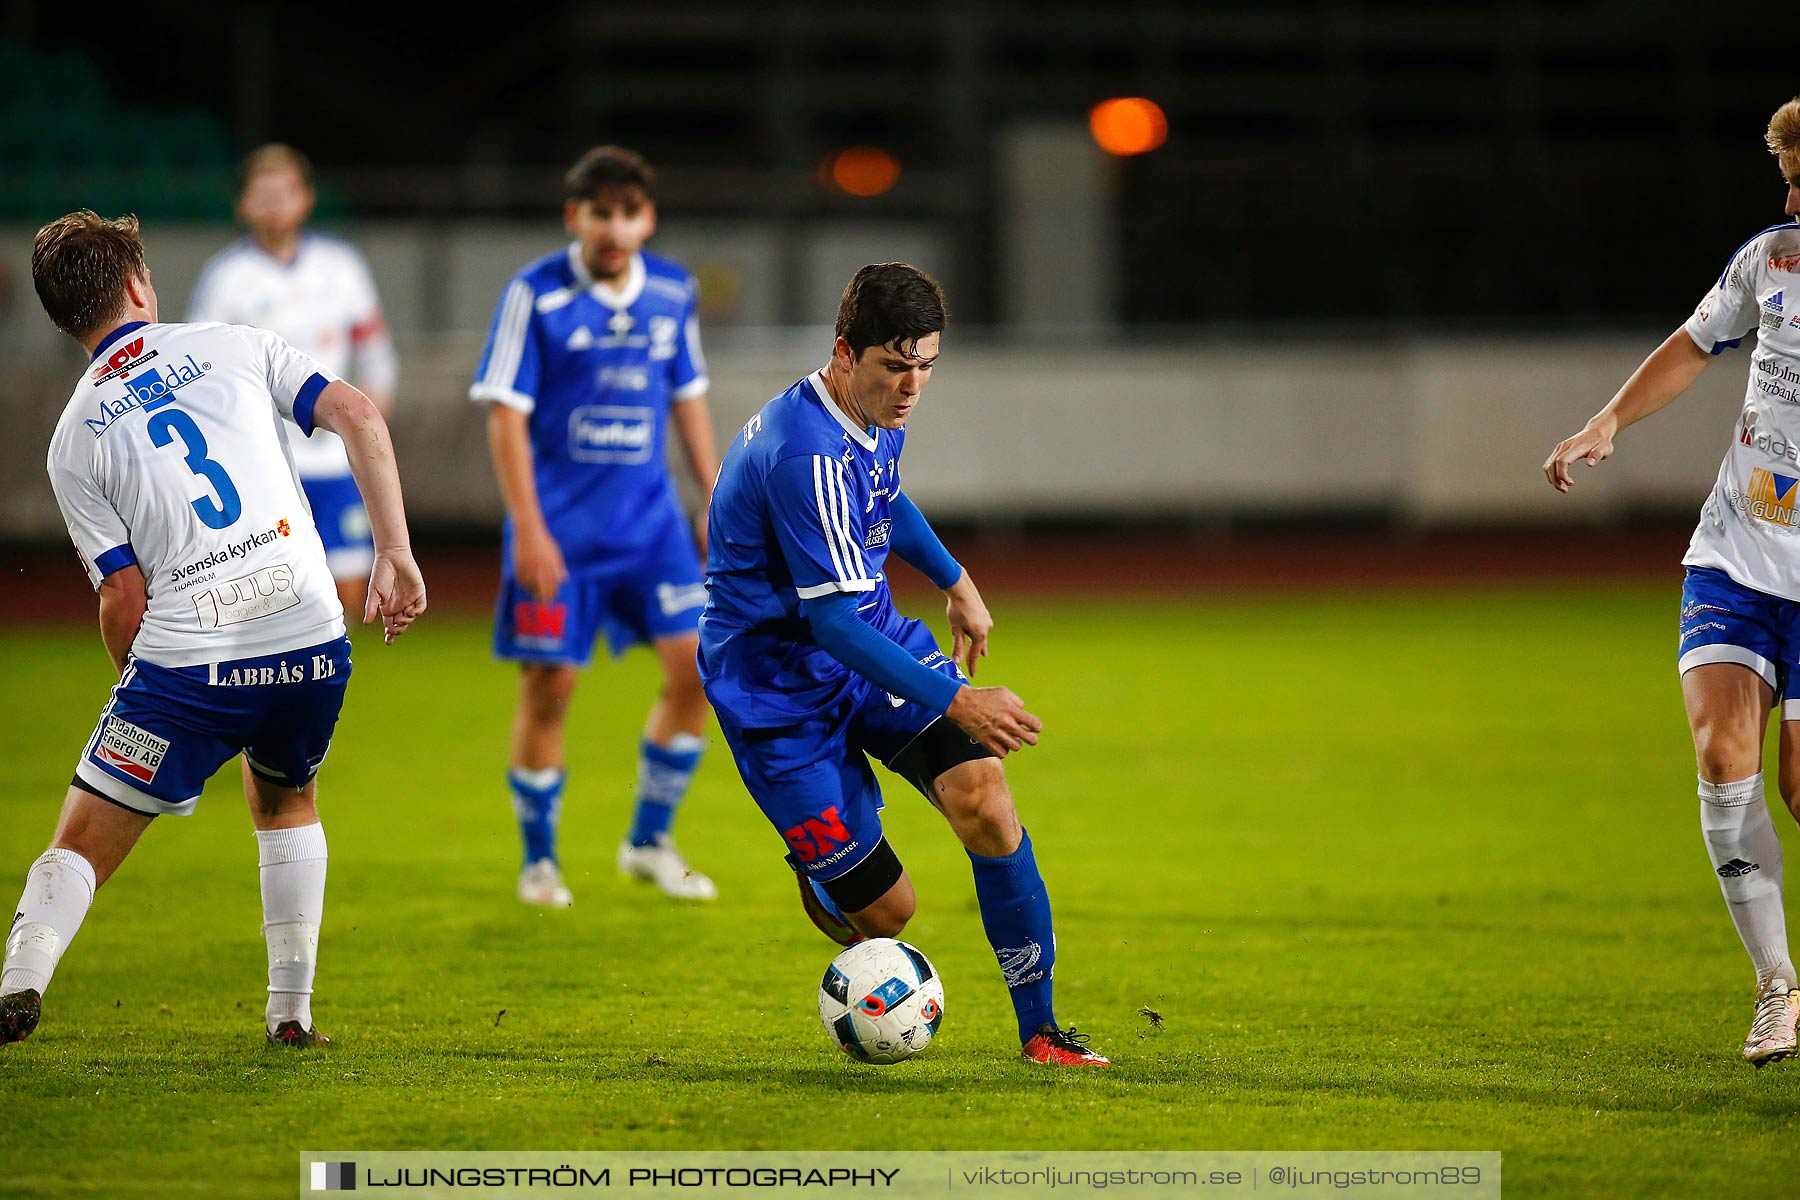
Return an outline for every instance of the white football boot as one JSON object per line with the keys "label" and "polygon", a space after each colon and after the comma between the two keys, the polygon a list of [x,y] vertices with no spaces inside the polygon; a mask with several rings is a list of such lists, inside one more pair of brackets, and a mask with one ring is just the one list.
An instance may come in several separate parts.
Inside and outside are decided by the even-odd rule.
{"label": "white football boot", "polygon": [[1787,978],[1775,976],[1761,986],[1755,1003],[1753,1024],[1745,1041],[1742,1052],[1746,1061],[1758,1067],[1790,1057],[1796,1052],[1797,1040],[1796,1028],[1800,1013],[1800,993]]}
{"label": "white football boot", "polygon": [[658,835],[655,845],[634,848],[628,839],[621,842],[617,857],[618,868],[622,873],[654,883],[666,895],[679,899],[709,901],[716,898],[718,890],[710,878],[693,870],[678,851],[672,838],[667,833]]}
{"label": "white football boot", "polygon": [[570,907],[573,901],[571,892],[564,884],[557,863],[547,858],[538,860],[526,866],[520,874],[517,886],[517,898],[524,903],[552,907]]}

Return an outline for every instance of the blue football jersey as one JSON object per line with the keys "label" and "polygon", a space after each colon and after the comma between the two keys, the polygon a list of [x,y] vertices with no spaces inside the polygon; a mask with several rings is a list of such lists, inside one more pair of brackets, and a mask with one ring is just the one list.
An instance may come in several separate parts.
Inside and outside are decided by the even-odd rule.
{"label": "blue football jersey", "polygon": [[900,487],[898,466],[905,430],[860,429],[830,399],[818,371],[771,401],[743,427],[726,453],[712,499],[707,574],[708,601],[700,622],[700,669],[713,705],[740,727],[763,727],[795,723],[829,709],[858,677],[816,644],[803,609],[808,600],[839,593],[856,593],[859,615],[886,635],[895,636],[903,620],[894,609],[884,572],[891,534],[890,504]]}
{"label": "blue football jersey", "polygon": [[[694,280],[678,263],[643,252],[633,258],[625,283],[617,290],[592,278],[573,245],[529,265],[511,279],[500,301],[470,396],[471,401],[504,404],[528,414],[539,503],[571,573],[606,571],[633,560],[683,519],[665,457],[666,419],[671,402],[705,393],[707,380],[699,341]],[[511,562],[511,521],[505,526],[506,561]]]}

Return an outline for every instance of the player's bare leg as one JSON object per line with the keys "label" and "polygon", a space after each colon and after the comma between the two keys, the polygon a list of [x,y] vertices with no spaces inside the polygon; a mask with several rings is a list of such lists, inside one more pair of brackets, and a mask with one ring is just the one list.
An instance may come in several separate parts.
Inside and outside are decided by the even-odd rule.
{"label": "player's bare leg", "polygon": [[685,795],[702,754],[708,709],[696,664],[698,636],[690,634],[658,639],[654,645],[664,677],[663,687],[650,711],[640,751],[638,790],[633,825],[618,849],[620,871],[654,883],[666,894],[679,899],[713,900],[718,891],[710,878],[692,870],[675,846],[670,830],[675,811]]}
{"label": "player's bare leg", "polygon": [[556,854],[555,841],[565,776],[565,730],[567,714],[579,674],[576,668],[564,665],[526,663],[521,666],[519,703],[515,713],[508,777],[524,845],[524,861],[516,893],[522,902],[562,908],[572,904],[572,895],[562,880]]}
{"label": "player's bare leg", "polygon": [[933,780],[933,799],[970,855],[983,924],[1002,971],[1018,1021],[1023,1056],[1029,1061],[1061,1065],[1110,1065],[1108,1060],[1086,1046],[1084,1037],[1058,1028],[1051,1003],[1056,946],[1048,897],[1027,832],[1022,826],[999,759],[983,758],[957,764]]}
{"label": "player's bare leg", "polygon": [[0,969],[0,1045],[23,1040],[38,1024],[41,1000],[61,957],[81,926],[97,890],[121,864],[153,818],[102,799],[82,788],[69,788],[50,848],[31,865],[5,946],[4,965]]}
{"label": "player's bare leg", "polygon": [[242,769],[244,787],[258,845],[264,933],[268,954],[268,999],[265,1011],[265,1032],[270,1043],[299,1049],[328,1044],[330,1039],[316,1031],[310,1010],[327,873],[327,845],[316,807],[316,780],[299,789],[286,787],[255,774],[245,756]]}
{"label": "player's bare leg", "polygon": [[[1763,735],[1774,700],[1773,688],[1754,670],[1734,663],[1712,663],[1695,667],[1682,675],[1682,688],[1696,750],[1702,832],[1734,924],[1757,972],[1753,1023],[1742,1049],[1743,1058],[1759,1067],[1792,1055],[1796,1047],[1796,1018],[1800,1016],[1800,991],[1788,948],[1782,897],[1782,851],[1764,796],[1761,763]],[[1800,773],[1789,723],[1782,723],[1782,793],[1789,796]]]}

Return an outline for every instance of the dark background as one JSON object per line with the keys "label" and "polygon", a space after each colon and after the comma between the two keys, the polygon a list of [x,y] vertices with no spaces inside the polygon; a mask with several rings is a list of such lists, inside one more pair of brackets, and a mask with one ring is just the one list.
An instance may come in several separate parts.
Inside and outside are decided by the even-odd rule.
{"label": "dark background", "polygon": [[[1687,312],[1735,245],[1783,217],[1781,178],[1759,139],[1770,112],[1800,88],[1778,10],[1666,4],[1337,0],[1250,7],[1135,0],[749,4],[669,0],[654,4],[550,3],[476,7],[150,4],[116,12],[8,2],[0,14],[0,217],[30,223],[120,194],[147,218],[228,220],[229,168],[246,148],[273,138],[303,146],[320,166],[325,216],[542,215],[564,165],[589,144],[612,139],[638,147],[663,169],[665,212],[827,214],[852,209],[951,221],[967,271],[958,306],[974,322],[994,319],[995,133],[1018,119],[1084,119],[1090,105],[1112,95],[1148,95],[1169,113],[1168,144],[1119,166],[1124,318],[1130,323],[1305,322],[1308,333],[1368,320],[1424,329],[1670,327]],[[818,181],[820,159],[848,143],[886,147],[905,167],[894,191],[870,200],[841,196]]]}

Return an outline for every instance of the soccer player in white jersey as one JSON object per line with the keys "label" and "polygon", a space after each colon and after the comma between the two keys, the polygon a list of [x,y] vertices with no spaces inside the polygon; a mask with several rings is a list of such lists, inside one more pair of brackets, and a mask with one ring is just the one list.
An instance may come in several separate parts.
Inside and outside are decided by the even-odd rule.
{"label": "soccer player in white jersey", "polygon": [[[1718,355],[1756,329],[1746,396],[1714,488],[1705,502],[1687,553],[1678,655],[1682,689],[1696,752],[1702,833],[1732,919],[1757,972],[1753,1022],[1742,1049],[1743,1058],[1759,1067],[1795,1054],[1800,988],[1787,938],[1782,895],[1782,851],[1765,799],[1761,763],[1763,732],[1777,702],[1781,718],[1779,789],[1789,809],[1800,817],[1800,611],[1800,331],[1800,225],[1791,221],[1765,229],[1739,248],[1683,327],[1671,334],[1581,431],[1557,445],[1542,467],[1550,483],[1565,494],[1573,485],[1572,464],[1597,465],[1612,454],[1617,432],[1665,406],[1682,393]],[[1776,110],[1765,137],[1787,183],[1785,213],[1800,218],[1800,103],[1800,97]]]}
{"label": "soccer player in white jersey", "polygon": [[321,1044],[310,1009],[326,873],[326,844],[315,803],[317,771],[329,746],[352,665],[342,609],[289,458],[286,417],[301,437],[320,427],[340,434],[369,509],[376,547],[363,620],[381,615],[390,644],[426,609],[425,587],[409,546],[398,475],[386,424],[369,399],[266,330],[220,324],[161,324],[135,217],[109,221],[82,210],[39,230],[32,257],[33,283],[49,317],[91,354],[52,438],[47,464],[56,500],[98,597],[102,641],[120,676],[80,757],[50,847],[30,868],[0,965],[0,1045],[21,1040],[37,1026],[43,993],[95,896],[155,816],[190,814],[208,777],[239,753],[258,847],[269,970],[266,1033],[271,1043],[299,1047]]}
{"label": "soccer player in white jersey", "polygon": [[[237,215],[249,232],[208,261],[189,302],[188,321],[251,325],[273,331],[334,375],[351,379],[385,414],[390,410],[397,377],[397,360],[371,273],[363,257],[347,242],[305,230],[316,201],[311,161],[292,147],[271,143],[252,152],[241,165]],[[304,438],[290,423],[288,431],[291,451],[345,611],[360,611],[374,552],[367,509],[357,488],[342,439],[325,430]]]}

